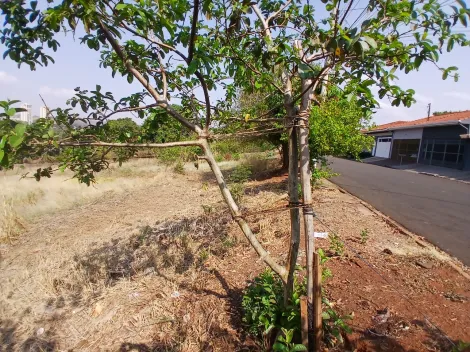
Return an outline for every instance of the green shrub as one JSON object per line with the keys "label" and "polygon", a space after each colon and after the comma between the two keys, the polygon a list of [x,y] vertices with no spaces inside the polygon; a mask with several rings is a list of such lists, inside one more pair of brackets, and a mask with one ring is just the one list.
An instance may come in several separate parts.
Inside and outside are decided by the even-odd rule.
{"label": "green shrub", "polygon": [[229,186],[229,189],[231,193],[233,198],[237,204],[239,204],[245,194],[245,187],[243,184],[239,183],[234,183]]}
{"label": "green shrub", "polygon": [[330,238],[330,250],[336,254],[336,255],[341,256],[344,254],[344,244],[340,238],[337,234],[333,233]]}
{"label": "green shrub", "polygon": [[175,165],[173,169],[175,173],[182,174],[184,174],[184,167],[183,163],[179,160]]}
{"label": "green shrub", "polygon": [[344,343],[343,334],[345,333],[350,334],[352,331],[348,325],[346,321],[348,320],[352,320],[352,315],[339,315],[333,308],[333,306],[326,297],[322,297],[323,308],[322,315],[323,338],[325,343],[330,347],[333,347]]}
{"label": "green shrub", "polygon": [[363,229],[361,232],[360,237],[361,235],[361,244],[365,244],[368,240],[369,238],[369,234],[368,229]]}
{"label": "green shrub", "polygon": [[239,165],[230,173],[229,178],[228,178],[230,182],[237,183],[244,183],[248,181],[252,175],[252,171],[250,167],[250,166],[242,164],[243,165]]}
{"label": "green shrub", "polygon": [[[265,345],[269,346],[273,336],[277,336],[281,329],[286,329],[292,336],[289,342],[296,341],[300,341],[300,297],[305,294],[305,285],[296,283],[291,299],[291,303],[285,307],[283,298],[284,290],[282,282],[278,276],[274,274],[271,270],[267,269],[254,279],[252,284],[245,290],[242,302],[243,312],[243,321],[249,333],[254,336],[265,340]],[[277,342],[283,343],[281,340]]]}
{"label": "green shrub", "polygon": [[319,183],[322,179],[328,179],[335,176],[339,175],[340,174],[334,172],[327,166],[322,165],[321,167],[313,169],[312,176],[312,183],[315,185]]}

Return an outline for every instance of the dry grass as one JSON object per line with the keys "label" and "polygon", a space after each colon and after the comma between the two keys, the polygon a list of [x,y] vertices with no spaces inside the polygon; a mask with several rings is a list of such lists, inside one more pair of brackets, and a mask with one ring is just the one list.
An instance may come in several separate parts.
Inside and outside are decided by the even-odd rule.
{"label": "dry grass", "polygon": [[0,210],[4,218],[2,228],[8,227],[10,232],[16,233],[15,237],[23,231],[22,226],[16,226],[12,223],[19,224],[37,216],[52,213],[56,211],[71,208],[101,197],[126,192],[141,187],[142,179],[146,179],[145,183],[155,184],[154,179],[164,168],[151,159],[137,159],[126,163],[121,167],[114,165],[97,176],[97,183],[91,187],[78,183],[70,172],[61,173],[59,172],[50,179],[44,179],[38,182],[31,178],[20,178],[24,173],[32,174],[38,166],[28,166],[5,171],[0,179],[0,196],[3,200]]}
{"label": "dry grass", "polygon": [[[98,350],[145,351],[214,351],[257,350],[256,346],[240,332],[240,299],[248,281],[265,268],[226,211],[215,182],[203,172],[188,172],[192,166],[185,165],[185,175],[179,175],[147,159],[134,161],[119,168],[112,168],[99,176],[97,188],[84,188],[72,180],[45,180],[47,184],[26,181],[26,187],[13,192],[2,187],[1,191],[11,202],[11,209],[26,215],[26,228],[15,244],[0,244],[0,350],[65,350],[94,351]],[[373,263],[383,269],[396,270],[394,262],[383,262],[382,248],[390,248],[395,253],[392,259],[412,265],[413,259],[427,252],[407,238],[396,234],[390,227],[352,198],[327,185],[316,190],[314,199],[317,218],[332,226],[345,241],[357,248]],[[254,232],[270,253],[282,263],[286,258],[290,223],[287,211],[254,214],[247,218]],[[280,206],[287,202],[285,177],[277,177],[264,181],[247,182],[242,210],[249,213]],[[334,275],[330,289],[334,293],[335,283],[351,297],[365,285],[347,286],[340,270],[359,270],[347,251],[344,257],[330,260]],[[408,287],[423,286],[424,277],[418,280],[413,276],[399,275]],[[17,186],[18,176],[7,174],[1,183]],[[360,232],[367,227],[369,236],[366,245],[361,243]],[[68,194],[64,200],[51,201],[49,197],[59,197],[61,187]],[[329,240],[317,240],[315,244],[328,250]],[[373,312],[367,311],[362,316],[362,323],[367,322]],[[325,228],[316,219],[316,231],[330,231]],[[369,285],[381,292],[382,284],[374,281]],[[372,275],[363,268],[360,274],[368,279]],[[301,251],[299,265],[303,263],[305,251]],[[223,166],[231,167],[234,163],[228,162]]]}
{"label": "dry grass", "polygon": [[16,212],[13,207],[12,200],[7,198],[3,195],[0,209],[2,212],[0,220],[0,243],[5,242],[11,243],[15,241],[21,234],[25,228],[23,221]]}

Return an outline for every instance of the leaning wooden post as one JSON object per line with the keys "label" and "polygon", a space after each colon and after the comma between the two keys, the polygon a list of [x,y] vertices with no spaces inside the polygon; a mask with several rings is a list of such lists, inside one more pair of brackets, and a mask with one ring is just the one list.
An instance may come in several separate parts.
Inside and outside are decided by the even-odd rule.
{"label": "leaning wooden post", "polygon": [[309,337],[308,339],[309,332],[308,315],[309,317],[308,310],[308,301],[306,296],[302,296],[300,299],[300,303],[301,323],[301,333],[302,343],[307,349],[308,351],[309,347]]}

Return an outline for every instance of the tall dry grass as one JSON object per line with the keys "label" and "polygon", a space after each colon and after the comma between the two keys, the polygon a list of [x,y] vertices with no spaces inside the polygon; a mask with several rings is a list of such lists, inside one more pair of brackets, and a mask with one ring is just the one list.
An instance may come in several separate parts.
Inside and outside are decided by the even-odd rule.
{"label": "tall dry grass", "polygon": [[[25,229],[29,221],[38,216],[55,212],[64,209],[72,208],[101,197],[108,195],[130,191],[145,184],[151,183],[164,168],[153,159],[137,159],[126,163],[121,167],[112,164],[109,169],[97,175],[97,183],[89,187],[77,181],[70,172],[58,172],[49,179],[45,178],[38,182],[30,176],[41,166],[35,165],[17,166],[12,170],[2,171],[0,179],[0,241],[14,241]],[[26,174],[31,177],[22,178]]]}

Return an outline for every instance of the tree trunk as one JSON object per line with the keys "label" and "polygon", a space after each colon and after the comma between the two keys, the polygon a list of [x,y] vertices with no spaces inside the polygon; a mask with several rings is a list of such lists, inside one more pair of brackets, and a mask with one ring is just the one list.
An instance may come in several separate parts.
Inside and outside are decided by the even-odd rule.
{"label": "tree trunk", "polygon": [[[287,305],[292,294],[295,274],[295,269],[297,261],[300,241],[300,213],[299,208],[291,206],[298,204],[299,200],[298,188],[299,184],[298,177],[298,139],[296,127],[290,127],[289,132],[288,150],[289,156],[289,167],[288,186],[289,202],[290,206],[291,232],[287,262],[287,280],[284,293],[284,303]],[[285,90],[284,97],[284,103],[287,113],[286,122],[286,126],[293,125],[295,117],[295,109],[292,96],[292,83],[288,74],[283,77]]]}
{"label": "tree trunk", "polygon": [[[287,263],[287,270],[288,272],[287,281],[284,293],[284,303],[287,305],[292,295],[295,275],[295,269],[297,261],[300,242],[300,212],[299,208],[290,207],[291,233]],[[288,184],[289,202],[291,206],[299,203],[298,186],[299,186],[298,179],[298,141],[296,128],[291,128],[289,132],[289,168]]]}
{"label": "tree trunk", "polygon": [[289,142],[281,142],[281,147],[282,165],[282,169],[288,169],[289,165],[290,154],[289,151]]}

